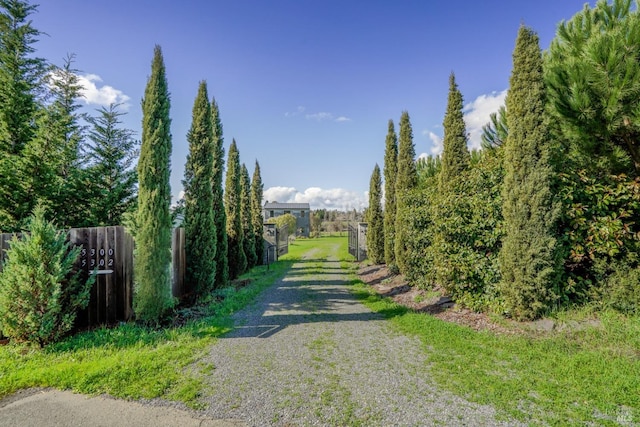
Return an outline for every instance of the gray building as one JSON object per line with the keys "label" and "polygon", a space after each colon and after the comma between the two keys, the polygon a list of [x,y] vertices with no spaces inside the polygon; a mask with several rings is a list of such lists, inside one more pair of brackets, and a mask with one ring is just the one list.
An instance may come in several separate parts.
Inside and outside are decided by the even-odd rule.
{"label": "gray building", "polygon": [[309,203],[287,203],[269,202],[267,201],[264,206],[263,211],[263,216],[265,221],[271,218],[273,218],[289,213],[297,218],[297,228],[296,235],[298,236],[309,237],[310,233],[310,207]]}

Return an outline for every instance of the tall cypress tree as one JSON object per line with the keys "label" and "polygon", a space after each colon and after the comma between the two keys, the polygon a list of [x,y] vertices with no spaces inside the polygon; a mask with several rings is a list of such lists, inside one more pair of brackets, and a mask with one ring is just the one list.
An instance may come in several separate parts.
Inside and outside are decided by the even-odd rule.
{"label": "tall cypress tree", "polygon": [[212,181],[213,207],[217,237],[217,244],[215,256],[216,262],[216,271],[215,286],[218,288],[227,286],[229,279],[228,246],[227,231],[227,222],[224,202],[223,187],[224,165],[224,145],[223,130],[218,106],[214,98],[212,98],[211,105],[214,145],[214,151]]}
{"label": "tall cypress tree", "polygon": [[263,185],[261,177],[260,165],[256,159],[253,177],[251,183],[252,221],[254,236],[254,241],[256,257],[256,265],[262,265],[264,255],[263,230],[263,226],[264,220],[262,211]]}
{"label": "tall cypress tree", "polygon": [[396,198],[396,218],[395,229],[396,233],[394,242],[396,262],[400,272],[404,273],[406,270],[407,249],[406,244],[406,235],[409,231],[402,219],[406,203],[405,198],[408,191],[416,187],[418,180],[415,162],[415,150],[412,129],[408,112],[404,111],[401,116],[399,127],[398,165],[395,190]]}
{"label": "tall cypress tree", "polygon": [[135,289],[134,308],[138,319],[148,323],[158,323],[173,305],[170,268],[171,258],[171,234],[172,226],[169,208],[171,199],[170,183],[170,158],[172,147],[170,128],[170,99],[163,58],[160,46],[155,46],[151,74],[148,80],[142,104],[143,113],[141,151],[138,165],[139,187],[136,239],[135,270],[136,285]]}
{"label": "tall cypress tree", "polygon": [[457,86],[454,73],[452,72],[449,78],[449,90],[447,108],[443,124],[444,131],[443,148],[441,170],[439,177],[440,190],[443,191],[445,185],[460,175],[460,173],[468,168],[470,156],[467,146],[467,137],[466,128],[463,117],[463,97]]}
{"label": "tall cypress tree", "polygon": [[511,315],[517,319],[532,319],[542,314],[554,300],[554,286],[556,282],[556,263],[554,259],[554,249],[556,242],[552,232],[555,218],[550,187],[552,178],[552,170],[549,164],[550,150],[550,133],[545,114],[546,93],[543,78],[543,65],[538,36],[529,28],[520,26],[513,57],[513,68],[506,103],[507,119],[509,131],[505,147],[505,175],[503,191],[503,208],[505,235],[499,259],[502,273],[502,281],[499,290]]}
{"label": "tall cypress tree", "polygon": [[215,219],[213,209],[213,194],[212,190],[214,142],[211,109],[208,97],[206,82],[201,81],[193,108],[191,127],[187,135],[187,140],[189,144],[189,152],[185,169],[185,179],[183,180],[185,205],[184,225],[185,229],[186,280],[193,288],[197,297],[205,296],[214,288],[216,271],[215,257],[216,243],[216,234]]}
{"label": "tall cypress tree", "polygon": [[241,217],[243,236],[243,247],[247,262],[247,270],[255,266],[257,261],[255,247],[255,237],[252,219],[252,213],[251,184],[248,170],[244,164],[242,164],[241,171]]}
{"label": "tall cypress tree", "polygon": [[369,196],[369,206],[367,210],[367,221],[368,225],[366,238],[367,248],[367,256],[374,264],[379,264],[384,262],[384,223],[381,203],[382,189],[381,175],[379,166],[376,163],[370,179]]}
{"label": "tall cypress tree", "polygon": [[384,258],[387,265],[392,268],[395,264],[395,249],[394,245],[395,235],[396,207],[396,195],[395,191],[397,171],[398,153],[397,137],[395,132],[393,120],[389,120],[388,125],[388,131],[385,143],[384,169],[385,191],[384,226]]}
{"label": "tall cypress tree", "polygon": [[244,251],[244,247],[241,214],[241,170],[239,158],[239,154],[235,140],[233,140],[229,149],[224,197],[227,222],[228,255],[229,263],[229,275],[230,279],[235,279],[241,274],[246,271],[247,261]]}

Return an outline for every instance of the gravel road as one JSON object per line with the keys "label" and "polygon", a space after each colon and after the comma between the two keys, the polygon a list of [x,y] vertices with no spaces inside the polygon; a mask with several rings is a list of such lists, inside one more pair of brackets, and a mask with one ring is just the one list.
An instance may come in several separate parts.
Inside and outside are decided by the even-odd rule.
{"label": "gravel road", "polygon": [[449,426],[514,425],[519,423],[497,418],[493,408],[471,403],[437,388],[430,378],[425,348],[418,340],[395,333],[388,323],[356,300],[349,290],[349,278],[335,258],[338,246],[327,259],[316,259],[318,251],[308,251],[303,260],[295,264],[283,279],[264,292],[256,303],[235,315],[236,328],[216,343],[211,349],[208,360],[215,368],[209,378],[213,392],[206,400],[208,407],[206,415],[214,418],[241,419],[253,426],[418,426],[445,425]]}

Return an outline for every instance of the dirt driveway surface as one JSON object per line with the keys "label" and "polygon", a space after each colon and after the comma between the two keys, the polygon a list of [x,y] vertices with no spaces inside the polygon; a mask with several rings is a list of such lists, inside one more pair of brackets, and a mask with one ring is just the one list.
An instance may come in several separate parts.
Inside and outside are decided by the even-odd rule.
{"label": "dirt driveway surface", "polygon": [[265,291],[254,304],[234,315],[236,327],[212,346],[207,361],[215,367],[207,376],[212,392],[201,402],[209,407],[203,411],[188,411],[166,402],[154,401],[143,404],[102,397],[92,398],[54,390],[33,390],[21,392],[0,401],[0,426],[208,426],[227,427],[247,425],[254,426],[475,426],[520,425],[512,420],[496,419],[494,408],[474,404],[437,388],[430,377],[427,358],[428,350],[419,340],[396,333],[386,321],[357,301],[349,290],[349,276],[336,260],[339,244],[329,250],[312,249],[278,282]]}
{"label": "dirt driveway surface", "polygon": [[205,402],[210,406],[206,413],[214,418],[245,419],[249,425],[307,426],[368,426],[491,425],[517,425],[517,423],[496,419],[494,410],[490,407],[473,404],[437,388],[430,379],[424,346],[416,339],[403,336],[393,331],[386,321],[356,300],[349,289],[349,279],[336,260],[337,245],[326,258],[316,250],[309,251],[301,262],[295,263],[284,279],[266,291],[255,305],[237,313],[235,317],[237,327],[212,347],[209,360],[215,367],[209,379],[214,393]]}

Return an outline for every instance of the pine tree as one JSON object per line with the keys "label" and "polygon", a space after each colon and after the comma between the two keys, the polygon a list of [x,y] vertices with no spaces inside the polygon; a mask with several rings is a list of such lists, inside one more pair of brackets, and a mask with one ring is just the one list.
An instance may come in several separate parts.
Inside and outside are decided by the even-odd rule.
{"label": "pine tree", "polygon": [[0,231],[18,231],[27,219],[35,204],[35,200],[28,193],[25,182],[33,173],[24,160],[24,147],[34,138],[36,129],[35,123],[39,111],[42,107],[38,101],[38,95],[44,91],[43,77],[49,69],[45,60],[33,56],[35,50],[34,45],[41,33],[32,26],[30,15],[37,11],[37,6],[22,0],[0,0]]}
{"label": "pine tree", "polygon": [[261,265],[263,262],[264,253],[263,232],[263,226],[264,220],[262,211],[263,185],[261,177],[260,165],[256,159],[253,177],[251,183],[252,221],[254,236],[254,242],[256,254],[256,261],[257,265]]}
{"label": "pine tree", "polygon": [[88,181],[92,178],[81,168],[81,144],[84,140],[84,127],[79,124],[82,116],[78,111],[81,107],[78,101],[81,97],[81,86],[77,70],[72,67],[75,58],[71,55],[66,58],[63,67],[52,67],[45,79],[49,92],[50,101],[40,110],[37,119],[37,128],[33,139],[27,143],[23,151],[25,163],[30,172],[26,177],[25,186],[29,198],[46,206],[58,225],[67,228],[74,227],[91,226],[91,211]]}
{"label": "pine tree", "polygon": [[241,218],[243,237],[243,247],[247,262],[247,270],[255,266],[257,261],[255,246],[255,235],[252,220],[252,213],[251,184],[248,171],[244,163],[242,164],[241,171]]}
{"label": "pine tree", "polygon": [[502,275],[502,282],[499,290],[511,315],[517,319],[532,319],[541,315],[553,302],[557,268],[554,259],[554,249],[556,242],[552,232],[555,218],[550,187],[552,178],[552,171],[549,165],[550,147],[550,134],[545,114],[546,97],[541,54],[538,37],[531,29],[520,26],[513,57],[513,68],[506,102],[507,119],[509,130],[505,148],[505,175],[503,191],[503,210],[505,235],[499,259]]}
{"label": "pine tree", "polygon": [[187,283],[193,287],[196,297],[204,296],[214,289],[216,272],[215,256],[216,244],[216,233],[212,191],[214,142],[213,133],[211,108],[208,98],[206,82],[202,81],[199,85],[197,96],[194,102],[191,127],[187,135],[187,140],[189,144],[189,152],[185,169],[185,177],[183,181],[185,206],[184,223],[185,232],[186,276]]}
{"label": "pine tree", "polygon": [[384,262],[384,223],[381,203],[382,189],[381,175],[379,166],[376,163],[370,179],[369,196],[369,206],[367,210],[367,221],[368,225],[366,238],[367,248],[367,256],[374,264],[380,264]]}
{"label": "pine tree", "polygon": [[213,200],[212,204],[214,213],[217,237],[216,258],[216,273],[215,286],[219,288],[227,286],[229,281],[228,244],[227,233],[226,229],[227,225],[226,213],[224,203],[223,187],[224,165],[224,147],[223,130],[218,105],[213,97],[211,103],[214,148],[212,188]]}
{"label": "pine tree", "polygon": [[93,226],[110,226],[124,224],[124,213],[132,211],[135,205],[136,197],[137,172],[133,167],[139,153],[132,130],[120,127],[122,123],[120,119],[125,113],[119,111],[119,104],[112,104],[107,108],[103,107],[97,110],[98,117],[88,117],[87,120],[91,126],[88,137],[91,142],[87,149],[86,159],[90,164],[86,172],[91,178],[90,182],[91,192],[91,217]]}
{"label": "pine tree", "polygon": [[174,304],[171,292],[171,276],[170,272],[171,254],[171,234],[172,226],[169,208],[171,197],[169,180],[170,176],[170,158],[172,147],[170,128],[170,99],[163,58],[160,46],[155,46],[151,75],[148,80],[142,104],[143,113],[141,150],[138,166],[139,187],[136,237],[135,276],[136,283],[134,303],[134,309],[138,319],[148,323],[158,323]]}
{"label": "pine tree", "polygon": [[37,206],[28,224],[29,232],[23,234],[21,240],[14,236],[11,241],[3,271],[0,275],[0,315],[2,331],[4,335],[20,341],[27,341],[43,346],[60,338],[72,328],[78,310],[87,306],[95,276],[84,282],[79,280],[78,274],[73,275],[73,265],[81,251],[79,247],[72,248],[67,241],[66,232],[58,231],[56,225],[45,220],[43,206]]}
{"label": "pine tree", "polygon": [[389,120],[388,125],[388,132],[386,138],[384,162],[385,198],[384,221],[384,256],[385,262],[391,269],[395,264],[395,249],[394,245],[395,237],[396,205],[396,195],[395,191],[397,171],[398,153],[397,137],[395,132],[393,120]]}
{"label": "pine tree", "polygon": [[244,247],[241,216],[241,171],[239,158],[239,154],[235,140],[233,140],[229,149],[224,197],[227,222],[228,255],[229,265],[229,278],[233,280],[246,271],[247,261],[244,251]]}
{"label": "pine tree", "polygon": [[463,117],[463,97],[459,90],[455,80],[455,76],[452,72],[449,79],[449,91],[447,108],[443,124],[444,131],[443,148],[441,163],[441,171],[439,175],[439,181],[440,191],[443,191],[446,185],[460,175],[460,173],[468,168],[470,156],[467,146],[467,139],[466,128]]}
{"label": "pine tree", "polygon": [[402,220],[402,210],[406,208],[404,198],[409,190],[415,188],[417,184],[417,172],[414,160],[415,158],[415,150],[412,129],[408,112],[404,111],[401,116],[399,127],[398,163],[395,192],[396,196],[396,218],[395,229],[396,233],[394,242],[396,262],[400,272],[404,273],[406,269],[407,248],[405,242],[406,238],[405,236],[409,231],[406,224]]}

